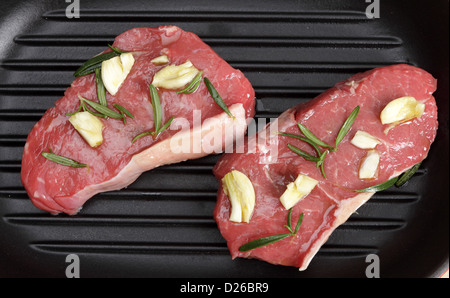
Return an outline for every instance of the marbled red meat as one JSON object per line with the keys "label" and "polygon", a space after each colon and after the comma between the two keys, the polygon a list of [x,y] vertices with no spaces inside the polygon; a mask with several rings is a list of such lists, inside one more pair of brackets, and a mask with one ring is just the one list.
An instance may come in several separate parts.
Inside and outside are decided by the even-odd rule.
{"label": "marbled red meat", "polygon": [[[224,154],[213,171],[219,181],[232,170],[237,170],[248,176],[254,186],[256,194],[256,203],[253,215],[249,223],[235,223],[230,221],[230,202],[221,185],[218,194],[218,201],[214,213],[215,219],[233,257],[256,258],[275,264],[298,267],[302,270],[306,269],[311,260],[333,231],[374,194],[372,193],[359,193],[355,191],[379,184],[399,175],[426,158],[437,131],[437,105],[432,95],[436,88],[437,82],[430,74],[423,70],[409,65],[395,65],[376,69],[356,75],[330,89],[311,101],[291,108],[257,135],[264,135],[266,140],[264,144],[257,147],[255,152],[249,152],[247,147],[243,153]],[[296,222],[300,214],[304,214],[303,222],[297,235],[272,244],[244,252],[239,251],[239,247],[253,240],[272,235],[287,233],[285,226],[288,211],[280,204],[280,198],[289,183],[293,182],[300,173],[318,180],[318,184],[310,194],[293,207],[292,222]],[[319,138],[329,144],[333,144],[340,128],[353,109],[359,105],[360,111],[352,127],[335,152],[330,152],[325,160],[324,169],[328,179],[323,177],[315,162],[307,161],[287,148],[287,144],[291,144],[313,155],[315,151],[305,142],[289,137],[277,135],[276,131],[302,135],[296,123],[301,123],[307,127]],[[389,125],[381,125],[380,113],[389,102],[404,96],[411,96],[425,104],[425,113],[420,117],[389,129]],[[381,155],[377,176],[371,180],[360,180],[358,174],[361,160],[368,151],[353,146],[350,141],[358,130],[365,131],[382,141],[377,148]],[[253,136],[245,144],[252,144],[257,137]]]}
{"label": "marbled red meat", "polygon": [[[54,214],[62,212],[69,214],[76,214],[85,202],[96,193],[124,188],[136,180],[142,172],[163,165],[201,157],[211,153],[204,150],[180,153],[171,152],[170,143],[180,137],[180,129],[171,129],[164,132],[155,140],[151,137],[142,138],[132,144],[133,138],[142,133],[154,129],[153,112],[150,98],[149,87],[156,72],[167,65],[155,65],[151,62],[154,58],[165,55],[169,56],[170,64],[179,65],[189,60],[198,69],[203,71],[221,95],[225,103],[239,120],[254,117],[254,91],[250,83],[239,70],[234,69],[218,55],[195,34],[186,32],[175,26],[165,26],[158,28],[138,28],[130,30],[118,36],[113,45],[123,51],[132,52],[135,60],[132,70],[115,96],[107,94],[108,107],[113,109],[113,104],[120,104],[132,113],[136,119],[128,118],[126,126],[121,120],[111,119],[101,119],[105,126],[103,133],[104,141],[99,148],[91,148],[69,122],[66,113],[76,112],[80,104],[79,95],[93,101],[97,101],[95,75],[91,74],[76,79],[65,93],[34,127],[27,138],[22,161],[22,182],[35,206]],[[201,134],[201,139],[194,140],[200,143],[207,133],[218,133],[225,139],[231,137],[222,135],[220,128],[227,127],[246,128],[246,122],[233,121],[213,100],[204,84],[191,94],[179,94],[172,90],[159,89],[162,111],[162,120],[164,124],[170,117],[187,120],[191,129],[183,136],[192,136],[195,132]],[[74,168],[58,164],[44,158],[41,153],[50,149],[56,154],[90,165],[89,168]],[[202,116],[194,122],[193,111]],[[217,142],[215,150],[220,151],[223,145]]]}

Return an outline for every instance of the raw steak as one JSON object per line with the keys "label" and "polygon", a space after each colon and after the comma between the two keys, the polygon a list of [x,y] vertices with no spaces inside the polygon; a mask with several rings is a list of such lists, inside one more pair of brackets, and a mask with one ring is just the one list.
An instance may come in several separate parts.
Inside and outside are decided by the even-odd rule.
{"label": "raw steak", "polygon": [[[95,75],[91,74],[76,79],[63,97],[57,101],[54,108],[49,109],[29,134],[23,153],[21,178],[24,185],[33,203],[39,208],[55,214],[63,212],[72,215],[77,213],[85,202],[97,193],[124,188],[136,180],[141,173],[162,165],[198,158],[221,151],[226,143],[233,142],[233,138],[244,134],[247,124],[245,120],[253,117],[255,104],[254,91],[250,83],[239,70],[235,70],[221,58],[195,34],[186,32],[175,26],[165,26],[158,28],[137,28],[126,32],[117,37],[113,46],[123,51],[132,52],[136,63],[116,95],[107,94],[108,107],[114,109],[112,104],[120,104],[132,113],[136,119],[127,118],[126,126],[121,120],[111,119],[101,120],[105,126],[103,133],[104,141],[99,148],[91,148],[69,122],[66,113],[76,112],[80,103],[79,96],[97,102]],[[154,129],[153,112],[150,98],[149,87],[156,72],[167,65],[155,65],[150,61],[162,55],[168,55],[171,65],[180,65],[188,60],[211,81],[236,119],[230,118],[214,101],[203,82],[193,94],[177,94],[176,91],[160,89],[159,93],[162,110],[162,120],[165,124],[173,115],[175,119],[170,129],[166,130],[155,141],[151,136],[142,138],[132,144],[133,138],[142,133]],[[56,154],[89,165],[89,168],[74,168],[55,163],[41,156],[41,152],[49,152],[49,148]],[[191,141],[190,146],[199,150],[179,150],[174,153],[173,146],[183,140]],[[213,142],[208,150],[204,150],[201,143],[213,135],[223,142]],[[237,129],[235,135],[225,135],[225,127]]]}
{"label": "raw steak", "polygon": [[[232,170],[238,170],[248,176],[254,187],[256,195],[255,208],[250,223],[235,223],[230,221],[230,201],[221,186],[218,193],[218,201],[214,213],[219,228],[228,245],[232,257],[257,258],[271,263],[297,267],[301,270],[305,270],[313,257],[335,229],[372,196],[373,192],[359,193],[355,191],[379,184],[399,175],[426,158],[437,131],[437,106],[432,95],[436,88],[436,80],[428,73],[418,68],[406,65],[395,65],[376,69],[356,75],[330,89],[306,104],[301,104],[288,110],[258,134],[247,140],[243,153],[224,154],[213,171],[219,181]],[[300,173],[320,181],[311,193],[293,207],[292,220],[294,227],[300,214],[304,213],[303,222],[296,236],[245,252],[239,251],[239,247],[253,240],[273,235],[287,233],[285,226],[288,212],[280,202],[280,197],[286,189],[287,185],[295,180]],[[327,179],[323,177],[315,162],[307,161],[287,148],[287,144],[291,144],[314,156],[315,152],[309,144],[295,138],[278,135],[276,131],[302,135],[296,123],[301,123],[311,130],[317,137],[329,144],[333,144],[340,128],[353,109],[359,105],[360,111],[352,127],[335,152],[330,152],[325,160],[324,167]],[[392,128],[380,123],[380,113],[389,102],[404,96],[412,96],[425,105],[425,111],[422,116]],[[358,130],[365,131],[382,141],[376,148],[381,154],[377,178],[370,180],[360,180],[358,174],[361,160],[367,151],[353,146],[350,141]],[[257,136],[264,141],[252,151],[249,144],[256,143]]]}

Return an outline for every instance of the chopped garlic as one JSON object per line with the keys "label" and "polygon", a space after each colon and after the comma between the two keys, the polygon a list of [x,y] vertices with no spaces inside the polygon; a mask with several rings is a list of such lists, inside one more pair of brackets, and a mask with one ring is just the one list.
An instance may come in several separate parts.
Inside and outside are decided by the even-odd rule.
{"label": "chopped garlic", "polygon": [[381,143],[377,138],[364,131],[357,131],[351,142],[353,145],[361,149],[374,149],[377,145]]}
{"label": "chopped garlic", "polygon": [[161,87],[166,89],[175,90],[183,87],[192,81],[197,75],[199,71],[189,60],[183,64],[179,65],[170,65],[165,67],[156,73],[153,79],[152,84],[156,87]]}
{"label": "chopped garlic", "polygon": [[370,150],[364,158],[361,163],[361,165],[359,171],[359,178],[362,179],[370,179],[374,178],[377,172],[379,164],[380,159],[380,155],[378,151],[376,150]]}
{"label": "chopped garlic", "polygon": [[280,202],[281,202],[285,209],[289,209],[296,205],[299,201],[309,195],[318,183],[318,181],[314,179],[304,175],[300,174],[294,182],[288,184],[286,190],[280,198]]}
{"label": "chopped garlic", "polygon": [[425,105],[414,98],[414,97],[407,96],[405,97],[398,98],[388,103],[381,113],[380,118],[382,124],[400,123],[405,122],[420,116],[424,113]]}
{"label": "chopped garlic", "polygon": [[160,56],[152,60],[151,59],[151,63],[155,64],[156,65],[161,65],[169,63],[169,59],[167,55],[163,55],[161,56]]}
{"label": "chopped garlic", "polygon": [[102,66],[101,70],[103,83],[105,87],[111,95],[116,95],[121,86],[130,72],[134,64],[135,60],[131,53],[124,53],[119,56],[113,58],[102,62]]}
{"label": "chopped garlic", "polygon": [[103,138],[102,131],[105,125],[97,117],[88,112],[79,112],[69,118],[69,121],[79,133],[87,142],[90,146],[94,148],[99,146],[103,143]]}
{"label": "chopped garlic", "polygon": [[248,223],[250,221],[255,205],[255,192],[252,183],[248,177],[244,174],[238,171],[234,170],[229,173],[222,179],[223,185],[223,189],[225,193],[229,198],[231,203],[231,208],[230,221],[239,223],[244,222]]}

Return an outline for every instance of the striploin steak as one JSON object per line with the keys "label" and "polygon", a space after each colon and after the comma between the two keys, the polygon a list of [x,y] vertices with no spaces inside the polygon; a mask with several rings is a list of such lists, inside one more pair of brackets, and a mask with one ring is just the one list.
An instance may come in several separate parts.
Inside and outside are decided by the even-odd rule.
{"label": "striploin steak", "polygon": [[[287,110],[275,121],[267,125],[263,130],[246,140],[243,153],[225,154],[214,167],[214,172],[221,185],[214,216],[233,258],[255,258],[274,264],[297,267],[305,271],[314,256],[336,228],[343,223],[363,204],[368,201],[378,188],[367,189],[374,186],[378,187],[400,175],[425,159],[435,138],[438,126],[436,101],[432,95],[436,88],[437,82],[430,74],[419,68],[407,65],[394,65],[378,68],[352,76],[310,101]],[[239,197],[239,191],[232,188],[234,184],[248,188],[249,182],[239,184],[239,177],[247,177],[254,189],[254,207],[249,222],[230,221],[230,216],[235,203],[231,201],[232,196]],[[335,149],[336,140],[345,122],[359,107],[359,112],[343,138]],[[293,231],[302,213],[304,217],[296,234],[288,230],[290,218]],[[269,244],[266,237],[287,234]],[[316,136],[314,144],[318,150],[304,139],[313,140]],[[243,213],[251,205],[242,205]],[[293,205],[284,206],[289,200]],[[299,155],[300,150],[308,155]],[[319,145],[317,139],[325,144]],[[306,127],[308,132],[299,128]],[[235,176],[227,176],[230,172]],[[257,146],[250,148],[256,142]],[[263,141],[256,141],[260,137]]]}
{"label": "striploin steak", "polygon": [[[247,123],[245,119],[253,117],[255,101],[253,88],[241,71],[234,69],[196,35],[174,26],[164,26],[157,28],[136,28],[119,35],[110,49],[102,54],[114,52],[133,54],[121,57],[123,65],[111,63],[102,67],[102,78],[114,77],[111,81],[103,81],[104,85],[116,87],[113,93],[106,92],[107,108],[122,115],[125,119],[98,117],[94,122],[103,126],[100,146],[90,146],[78,129],[68,119],[80,109],[83,98],[84,110],[99,114],[105,109],[94,109],[87,101],[99,103],[97,76],[91,73],[78,77],[66,91],[64,96],[56,102],[55,107],[49,109],[29,134],[23,153],[21,179],[32,201],[37,207],[53,214],[64,213],[72,215],[78,213],[85,202],[97,193],[121,189],[131,184],[144,172],[163,165],[199,158],[212,153],[220,152],[225,144],[232,142],[234,138],[245,133]],[[191,74],[194,69],[201,77],[199,83],[186,92],[179,93],[185,86],[172,87]],[[215,102],[203,80],[208,78],[233,116],[232,118]],[[67,166],[45,157],[41,153],[48,153],[75,161],[86,166],[82,167]],[[156,135],[137,136],[156,130],[156,122],[171,125]],[[152,106],[150,84],[154,84],[160,104]],[[225,134],[225,127],[235,128],[235,134]],[[124,67],[132,64],[125,77],[121,77]],[[116,107],[123,107],[131,116],[127,115]],[[206,151],[202,146],[204,142],[210,142]],[[114,79],[125,78],[120,85]],[[157,86],[155,76],[160,72]],[[216,137],[216,142],[211,141],[212,136]],[[184,147],[177,146],[185,141]],[[187,69],[176,68],[181,65]]]}

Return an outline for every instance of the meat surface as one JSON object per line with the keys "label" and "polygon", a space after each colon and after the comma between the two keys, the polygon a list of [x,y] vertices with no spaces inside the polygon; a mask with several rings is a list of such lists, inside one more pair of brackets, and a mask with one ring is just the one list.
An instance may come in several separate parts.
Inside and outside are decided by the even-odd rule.
{"label": "meat surface", "polygon": [[[66,113],[74,113],[80,105],[79,96],[97,102],[97,92],[94,73],[76,79],[66,91],[64,97],[57,101],[54,108],[49,109],[29,134],[23,153],[21,179],[33,203],[39,208],[55,214],[63,212],[72,215],[78,212],[86,201],[97,193],[121,189],[135,181],[142,172],[164,165],[202,157],[214,153],[220,153],[225,144],[232,143],[235,137],[244,136],[247,124],[246,119],[253,117],[255,101],[254,91],[250,83],[239,70],[234,69],[218,55],[195,34],[186,32],[175,26],[164,26],[157,28],[138,28],[127,31],[116,38],[113,46],[125,52],[132,52],[135,62],[131,71],[115,96],[107,93],[108,108],[114,109],[112,104],[118,104],[124,107],[134,115],[134,119],[127,118],[126,126],[122,120],[112,119],[101,119],[105,127],[103,131],[104,142],[97,148],[91,148],[69,122]],[[180,65],[188,60],[210,80],[235,118],[231,118],[216,104],[203,83],[192,94],[179,94],[174,90],[167,90],[162,88],[158,89],[162,110],[162,122],[166,123],[171,117],[175,118],[170,127],[155,140],[151,136],[142,138],[132,143],[133,138],[140,134],[154,129],[153,112],[150,98],[149,87],[155,74],[166,65],[156,65],[150,61],[162,55],[168,56],[171,65]],[[54,153],[90,165],[86,168],[76,168],[62,165],[46,159],[40,154],[50,150]],[[184,141],[189,142],[189,149],[176,147]],[[235,128],[235,134],[225,134],[225,128]],[[207,149],[203,145],[207,140],[211,143]],[[211,141],[211,135],[215,136],[217,141]]]}
{"label": "meat surface", "polygon": [[[230,201],[224,191],[222,181],[218,193],[218,201],[213,215],[233,257],[256,258],[275,264],[297,267],[301,270],[305,270],[316,253],[327,240],[331,233],[375,193],[371,192],[360,193],[355,191],[379,184],[399,175],[426,158],[437,131],[437,108],[433,95],[437,82],[430,74],[423,70],[409,65],[393,65],[354,75],[305,104],[301,104],[286,111],[275,121],[267,125],[264,130],[249,138],[245,143],[244,153],[225,154],[219,161],[214,169],[214,173],[219,181],[232,170],[240,171],[251,180],[256,194],[255,210],[249,223],[230,222]],[[239,251],[240,246],[256,239],[288,232],[285,226],[288,212],[279,201],[289,183],[293,182],[300,173],[320,181],[311,193],[295,205],[292,210],[293,227],[302,212],[304,214],[302,226],[296,235],[274,243],[247,251]],[[291,144],[314,156],[315,152],[307,142],[277,134],[278,131],[302,136],[297,123],[301,123],[311,130],[318,138],[329,144],[334,144],[338,131],[353,109],[359,105],[360,111],[352,127],[335,152],[330,152],[324,161],[325,179],[314,162],[308,161],[291,151],[286,145]],[[380,124],[380,113],[389,102],[404,96],[412,96],[426,105],[422,116],[394,127]],[[361,161],[368,151],[355,147],[350,141],[358,130],[367,132],[382,141],[377,148],[381,155],[377,176],[373,179],[360,179],[358,173]],[[260,142],[252,151],[250,145]]]}

